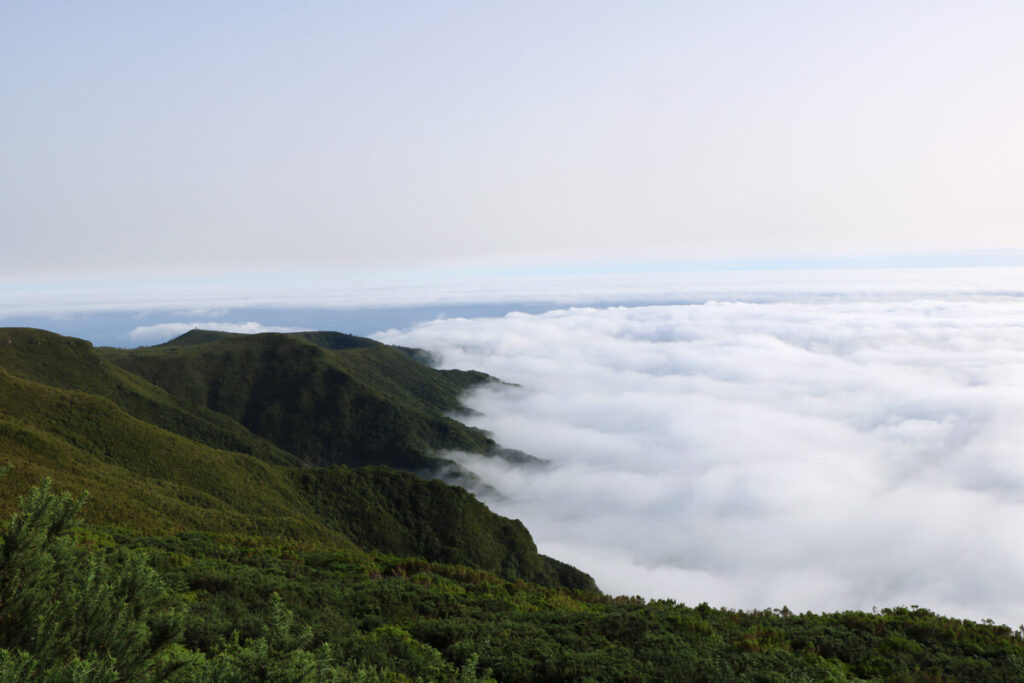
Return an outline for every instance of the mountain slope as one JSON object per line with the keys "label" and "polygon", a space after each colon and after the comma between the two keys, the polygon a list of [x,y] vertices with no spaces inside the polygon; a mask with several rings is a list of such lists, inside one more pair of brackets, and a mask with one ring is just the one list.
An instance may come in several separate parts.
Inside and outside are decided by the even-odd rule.
{"label": "mountain slope", "polygon": [[383,467],[364,467],[359,469],[333,468],[325,472],[295,471],[297,482],[304,495],[327,525],[343,532],[358,544],[399,556],[420,555],[437,562],[479,567],[509,580],[522,579],[544,585],[558,585],[592,591],[595,587],[590,577],[569,566],[538,554],[532,538],[520,521],[484,513],[486,507],[463,489],[447,485],[437,480],[424,482],[410,474]]}
{"label": "mountain slope", "polygon": [[[539,555],[525,527],[495,515],[463,490],[384,468],[367,471],[312,467],[287,453],[277,458],[213,447],[202,438],[211,436],[195,426],[209,424],[214,437],[227,435],[259,452],[262,441],[226,416],[195,406],[102,359],[87,343],[36,330],[0,330],[0,428],[0,464],[11,462],[16,468],[0,484],[4,491],[19,490],[47,475],[64,489],[93,492],[94,502],[86,509],[89,521],[155,535],[192,530],[239,536],[249,535],[414,556],[437,562],[455,562],[543,584],[594,589],[590,576]],[[320,358],[327,350],[303,340],[268,339],[270,352],[243,355],[261,368],[253,373],[257,393],[294,381],[300,396],[319,396],[316,389],[305,395],[302,382],[320,383],[319,374],[342,377],[342,372]],[[388,391],[414,407],[419,400],[423,418],[460,424],[429,410],[427,400],[410,398],[425,392],[420,386],[403,395],[402,380],[385,377],[389,361],[406,370],[407,353],[382,347],[384,360],[366,372],[379,375],[377,401],[408,424],[410,408],[387,402]],[[173,357],[171,366],[206,383],[234,386],[231,375],[222,377],[202,364],[209,355]],[[343,416],[351,430],[360,434],[362,413]],[[455,382],[437,389],[442,401],[453,389]],[[430,377],[430,368],[411,371],[413,377]],[[13,497],[0,498],[0,508],[11,508]],[[348,357],[349,368],[358,367],[358,358]],[[279,367],[286,379],[275,380],[273,374]],[[415,511],[436,510],[438,514],[420,516]],[[308,371],[300,367],[303,359],[310,361]],[[280,343],[285,351],[274,355]]]}
{"label": "mountain slope", "polygon": [[262,459],[283,464],[298,464],[297,458],[266,440],[256,436],[233,420],[217,412],[173,396],[156,386],[104,359],[89,342],[30,328],[0,328],[0,366],[15,376],[49,386],[80,391],[106,398],[137,418],[212,447],[252,454]]}
{"label": "mountain slope", "polygon": [[414,471],[436,467],[435,451],[453,449],[483,453],[495,450],[495,444],[484,432],[464,426],[444,413],[460,410],[458,395],[468,388],[490,379],[482,373],[434,370],[415,360],[408,352],[369,340],[328,332],[248,335],[194,331],[163,345],[133,350],[101,349],[102,357],[143,378],[190,404],[204,407],[230,417],[255,434],[311,464],[382,464]]}
{"label": "mountain slope", "polygon": [[19,485],[19,480],[37,482],[40,476],[49,476],[60,485],[74,491],[88,490],[94,498],[86,517],[92,522],[118,525],[148,533],[163,533],[191,529],[223,533],[273,535],[285,538],[301,537],[347,545],[344,535],[330,530],[314,516],[312,508],[296,495],[286,469],[246,454],[214,449],[131,416],[108,399],[88,393],[51,387],[18,378],[0,368],[0,461],[16,465],[3,484]]}

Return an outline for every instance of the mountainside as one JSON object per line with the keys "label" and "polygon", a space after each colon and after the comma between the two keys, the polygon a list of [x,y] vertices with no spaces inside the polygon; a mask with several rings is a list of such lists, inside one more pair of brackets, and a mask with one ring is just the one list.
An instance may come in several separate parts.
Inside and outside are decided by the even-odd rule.
{"label": "mountainside", "polygon": [[29,328],[0,328],[0,367],[21,378],[49,386],[83,392],[108,399],[132,416],[212,447],[252,454],[262,459],[283,464],[298,464],[300,459],[256,436],[232,419],[204,407],[173,396],[162,389],[105,360],[89,342]]}
{"label": "mountainside", "polygon": [[423,482],[402,472],[382,467],[367,467],[358,469],[334,468],[318,476],[306,471],[296,472],[299,488],[327,525],[342,531],[360,546],[375,548],[397,556],[421,555],[438,562],[482,568],[505,578],[522,577],[544,585],[558,585],[581,590],[594,590],[593,580],[572,567],[538,554],[530,535],[521,522],[481,512],[482,504],[465,490],[436,481]]}
{"label": "mountainside", "polygon": [[[46,475],[69,490],[90,490],[96,501],[86,508],[87,520],[154,534],[189,530],[267,536],[424,557],[431,561],[451,561],[547,585],[566,585],[594,590],[591,577],[540,555],[523,525],[498,517],[465,491],[393,470],[364,471],[312,466],[326,460],[425,467],[436,463],[429,448],[475,446],[481,451],[495,448],[490,438],[445,416],[441,410],[456,408],[459,389],[487,379],[480,373],[439,372],[420,364],[405,351],[349,336],[327,333],[246,336],[204,332],[191,333],[165,346],[134,351],[95,350],[86,342],[38,330],[0,329],[0,456],[16,465],[5,485],[24,485]],[[166,382],[171,393],[107,359],[131,368],[140,367]],[[266,440],[232,419],[236,415],[264,431]],[[439,513],[428,517],[410,512],[410,504]],[[296,449],[291,453],[271,441]]]}
{"label": "mountainside", "polygon": [[161,346],[133,350],[99,349],[101,357],[156,385],[182,401],[226,415],[257,435],[310,464],[382,464],[415,471],[436,467],[435,451],[447,449],[484,453],[496,448],[488,436],[445,415],[460,409],[458,397],[465,390],[490,379],[483,373],[435,370],[414,359],[409,352],[366,339],[328,332],[246,335],[200,331],[193,331]]}

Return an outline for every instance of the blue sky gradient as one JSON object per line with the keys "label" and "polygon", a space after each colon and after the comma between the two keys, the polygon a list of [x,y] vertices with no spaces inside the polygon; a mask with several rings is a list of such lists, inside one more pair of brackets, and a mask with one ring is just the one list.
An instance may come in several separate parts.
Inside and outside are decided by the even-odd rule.
{"label": "blue sky gradient", "polygon": [[0,273],[25,280],[213,276],[235,272],[301,273],[318,268],[373,279],[382,272],[550,267],[572,270],[593,263],[763,262],[826,258],[887,258],[889,254],[989,251],[1024,247],[1022,91],[1024,8],[1019,2],[518,3],[180,3],[157,5],[103,1],[92,3],[6,3],[0,10],[0,117],[6,140],[0,166],[0,220],[5,236]]}

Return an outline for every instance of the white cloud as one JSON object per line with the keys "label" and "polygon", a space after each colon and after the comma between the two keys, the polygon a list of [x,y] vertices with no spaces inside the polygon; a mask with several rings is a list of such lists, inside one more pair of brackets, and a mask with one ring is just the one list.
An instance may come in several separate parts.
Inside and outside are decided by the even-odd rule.
{"label": "white cloud", "polygon": [[374,336],[386,342],[424,347],[440,354],[446,367],[478,368],[522,387],[480,389],[467,402],[481,414],[473,423],[492,431],[500,443],[553,461],[550,469],[519,468],[469,455],[457,456],[504,496],[486,501],[500,513],[523,520],[543,551],[590,571],[606,591],[746,608],[787,605],[794,610],[835,610],[914,603],[956,616],[1018,624],[1024,621],[1024,550],[1018,535],[1024,521],[1024,307],[1013,300],[970,300],[925,296],[901,300],[881,296],[872,301],[741,303],[556,310],[542,315],[511,314],[501,318],[440,320]]}
{"label": "white cloud", "polygon": [[199,322],[173,322],[133,328],[129,334],[131,341],[137,344],[144,345],[158,344],[174,338],[194,329],[199,329],[246,334],[252,334],[272,332],[296,332],[298,328],[263,325],[257,322],[245,322],[237,323],[229,322],[201,321]]}
{"label": "white cloud", "polygon": [[[449,267],[412,272],[351,273],[310,269],[288,272],[226,273],[217,277],[160,277],[149,274],[126,275],[108,280],[68,279],[31,279],[0,273],[0,319],[28,315],[131,311],[167,311],[176,316],[205,317],[218,310],[319,308],[344,310],[428,306],[440,307],[477,303],[512,305],[527,303],[573,305],[732,302],[827,302],[847,298],[850,291],[867,300],[913,301],[925,293],[955,299],[1020,300],[1019,284],[1024,276],[1024,267],[848,268],[825,269],[709,270],[683,265],[655,270],[610,268],[582,272],[522,274],[500,270],[456,271]],[[182,312],[195,309],[195,316]]]}

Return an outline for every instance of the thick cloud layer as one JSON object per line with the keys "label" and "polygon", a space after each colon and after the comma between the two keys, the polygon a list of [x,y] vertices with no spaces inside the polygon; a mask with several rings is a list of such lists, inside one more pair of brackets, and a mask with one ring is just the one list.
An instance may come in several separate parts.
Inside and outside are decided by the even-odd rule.
{"label": "thick cloud layer", "polygon": [[514,314],[492,319],[446,319],[374,336],[388,342],[424,347],[440,354],[446,367],[480,368],[520,387],[489,387],[471,395],[467,403],[481,413],[474,423],[493,432],[500,443],[553,461],[551,468],[524,468],[461,454],[464,463],[504,496],[486,500],[497,512],[524,520],[543,551],[591,572],[605,591],[741,608],[783,607],[819,611],[917,604],[954,616],[1020,624],[1024,617],[1024,359],[1024,307],[1016,302],[923,297],[901,301],[730,303],[600,309],[577,308],[536,315]]}

